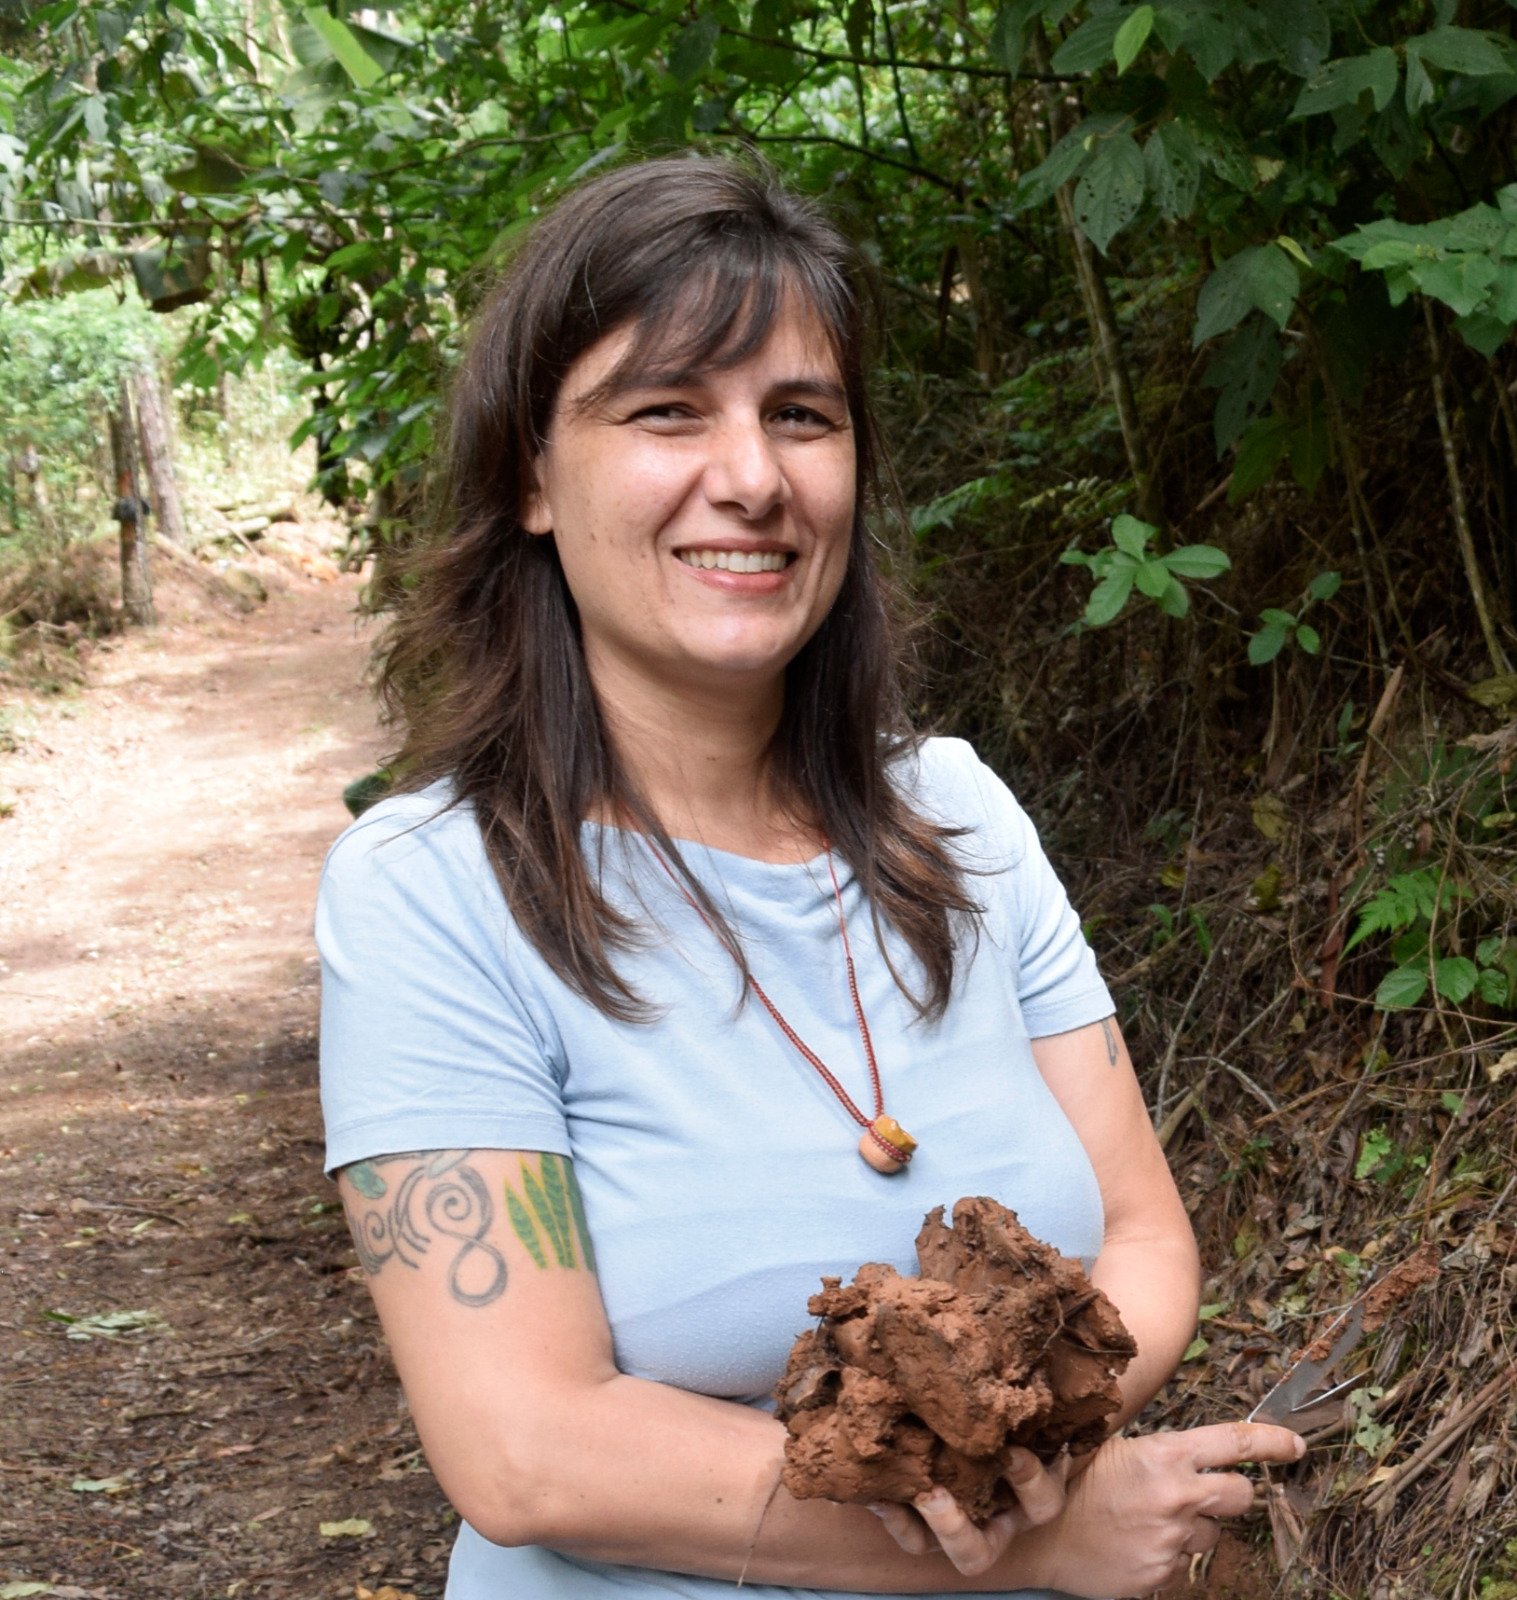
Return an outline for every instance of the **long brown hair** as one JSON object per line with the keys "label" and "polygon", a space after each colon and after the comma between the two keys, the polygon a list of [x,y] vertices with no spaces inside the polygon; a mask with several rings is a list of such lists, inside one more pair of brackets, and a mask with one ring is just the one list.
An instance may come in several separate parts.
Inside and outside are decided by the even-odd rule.
{"label": "long brown hair", "polygon": [[896,980],[922,1015],[940,1015],[952,991],[955,914],[974,911],[947,843],[954,832],[917,814],[891,779],[891,765],[911,743],[895,669],[896,635],[864,519],[880,502],[880,442],[865,383],[876,306],[858,253],[815,205],[787,191],[771,171],[711,158],[668,158],[619,168],[582,184],[536,222],[477,316],[451,395],[434,535],[419,549],[381,653],[380,694],[405,740],[394,762],[408,790],[449,779],[455,804],[471,805],[508,904],[521,930],[569,986],[608,1015],[636,1021],[649,1013],[612,958],[638,941],[640,926],[606,900],[581,851],[580,823],[595,810],[628,817],[656,843],[747,975],[741,944],[617,760],[585,665],[575,610],[551,539],[526,535],[518,519],[567,369],[595,342],[622,326],[634,331],[622,368],[635,369],[653,349],[684,368],[728,367],[760,348],[787,292],[796,294],[825,327],[847,396],[857,449],[855,512],[845,577],[829,616],[787,668],[783,713],[770,753],[776,792],[850,864],[877,918],[895,926],[922,966],[920,994],[896,971]]}

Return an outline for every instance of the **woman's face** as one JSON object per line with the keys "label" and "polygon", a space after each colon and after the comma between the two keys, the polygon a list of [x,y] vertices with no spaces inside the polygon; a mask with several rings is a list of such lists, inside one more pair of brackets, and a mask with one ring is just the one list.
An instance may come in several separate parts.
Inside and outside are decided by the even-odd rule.
{"label": "woman's face", "polygon": [[611,371],[632,340],[631,329],[613,331],[587,350],[567,372],[521,522],[530,533],[552,537],[579,614],[587,663],[599,691],[613,697],[639,688],[703,694],[777,688],[786,665],[816,631],[837,595],[847,563],[855,503],[855,440],[841,380],[820,322],[790,296],[760,349],[739,364],[716,371],[638,370],[588,410],[577,404]]}

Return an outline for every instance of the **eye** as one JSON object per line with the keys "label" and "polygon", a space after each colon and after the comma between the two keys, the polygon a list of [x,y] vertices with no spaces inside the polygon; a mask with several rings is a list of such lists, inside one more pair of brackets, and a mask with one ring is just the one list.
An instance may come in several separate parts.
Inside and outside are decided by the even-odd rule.
{"label": "eye", "polygon": [[788,432],[810,436],[834,431],[839,425],[834,419],[816,410],[798,403],[793,403],[781,407],[773,414],[774,422]]}

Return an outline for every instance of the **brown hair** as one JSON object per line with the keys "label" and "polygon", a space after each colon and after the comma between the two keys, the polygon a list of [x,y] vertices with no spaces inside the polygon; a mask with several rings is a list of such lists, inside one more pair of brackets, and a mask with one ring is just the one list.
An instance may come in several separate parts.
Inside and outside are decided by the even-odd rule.
{"label": "brown hair", "polygon": [[922,965],[923,993],[895,978],[923,1015],[940,1015],[953,985],[952,915],[974,911],[947,845],[954,832],[920,817],[891,781],[890,764],[911,744],[895,672],[896,644],[883,584],[870,555],[864,508],[879,501],[880,442],[865,386],[875,307],[857,252],[813,204],[788,192],[772,172],[711,158],[666,158],[612,170],[573,190],[537,222],[479,311],[452,390],[435,536],[418,551],[397,616],[382,645],[381,697],[406,734],[395,763],[410,790],[445,777],[476,814],[490,860],[518,925],[564,982],[605,1013],[628,1020],[647,1015],[641,999],[616,969],[611,953],[636,944],[640,927],[606,900],[581,854],[580,825],[593,809],[627,816],[655,842],[747,975],[738,940],[622,768],[603,721],[582,654],[576,613],[551,539],[526,535],[517,519],[568,368],[606,333],[630,325],[634,338],[619,370],[635,369],[651,351],[690,368],[735,365],[762,345],[786,292],[797,293],[825,327],[846,393],[856,443],[857,489],[849,557],[840,592],[822,626],[787,667],[784,709],[770,754],[777,791],[850,864],[876,916],[894,925]]}

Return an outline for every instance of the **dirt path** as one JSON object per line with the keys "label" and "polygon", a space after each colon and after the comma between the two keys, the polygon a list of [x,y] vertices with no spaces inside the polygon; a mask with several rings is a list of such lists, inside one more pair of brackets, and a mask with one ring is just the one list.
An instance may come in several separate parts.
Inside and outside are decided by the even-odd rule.
{"label": "dirt path", "polygon": [[[0,1284],[0,1594],[120,1599],[354,1595],[357,1584],[427,1597],[441,1594],[450,1515],[419,1458],[320,1159],[320,1123],[315,1088],[316,968],[310,907],[323,850],[343,825],[342,785],[371,768],[381,743],[361,676],[366,647],[354,624],[355,582],[292,579],[246,617],[164,593],[171,622],[95,656],[88,690],[38,711],[35,733],[0,761],[0,783],[15,807],[0,823],[0,1216],[7,1262]],[[335,1536],[321,1526],[356,1519],[369,1528]]]}

